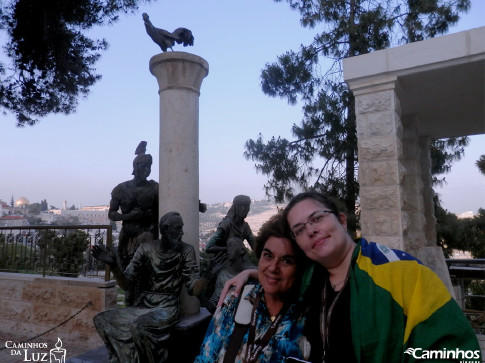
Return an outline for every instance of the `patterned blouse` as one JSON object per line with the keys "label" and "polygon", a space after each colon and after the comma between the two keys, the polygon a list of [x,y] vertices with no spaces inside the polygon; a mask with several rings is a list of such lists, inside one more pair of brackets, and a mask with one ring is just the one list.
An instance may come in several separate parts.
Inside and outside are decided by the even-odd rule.
{"label": "patterned blouse", "polygon": [[[310,352],[310,346],[303,334],[303,329],[305,322],[303,309],[298,309],[298,304],[292,304],[284,316],[276,331],[259,355],[257,361],[281,363],[287,357],[294,357],[300,359],[308,359]],[[216,310],[207,331],[199,355],[195,358],[195,363],[204,363],[223,362],[230,338],[234,328],[234,318],[238,300],[231,291],[227,296],[222,306]],[[262,298],[256,310],[257,315],[255,340],[257,341],[267,330],[271,324],[270,315]],[[244,336],[239,350],[234,363],[243,362],[246,352],[249,328]],[[263,288],[258,282],[249,293],[240,297],[254,302],[258,292]]]}

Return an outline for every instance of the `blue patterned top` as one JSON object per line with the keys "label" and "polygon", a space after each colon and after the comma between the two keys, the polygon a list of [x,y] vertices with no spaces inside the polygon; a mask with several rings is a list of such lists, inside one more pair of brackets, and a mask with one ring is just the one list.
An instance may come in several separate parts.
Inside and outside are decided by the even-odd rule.
{"label": "blue patterned top", "polygon": [[[283,362],[286,357],[293,357],[305,360],[309,358],[310,350],[310,344],[304,336],[303,331],[305,320],[303,309],[297,309],[297,304],[291,305],[278,327],[276,332],[258,356],[258,362],[272,362],[279,363]],[[231,291],[227,296],[222,306],[216,310],[207,331],[199,354],[195,359],[195,363],[206,363],[223,362],[226,351],[234,326],[234,317],[237,306],[237,299]],[[257,311],[256,333],[255,340],[257,341],[266,331],[271,324],[270,315],[264,303],[264,299],[261,298]],[[243,362],[246,352],[248,336],[248,332],[246,332],[234,363]],[[262,288],[258,282],[253,289],[245,296],[240,296],[253,302],[257,294]]]}

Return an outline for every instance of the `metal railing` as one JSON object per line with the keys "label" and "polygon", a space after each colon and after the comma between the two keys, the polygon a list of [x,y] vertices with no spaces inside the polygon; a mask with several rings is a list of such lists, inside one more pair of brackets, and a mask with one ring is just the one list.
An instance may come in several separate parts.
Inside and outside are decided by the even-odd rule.
{"label": "metal railing", "polygon": [[112,245],[112,225],[74,225],[70,226],[52,225],[40,225],[38,226],[18,226],[0,227],[0,272],[11,272],[47,275],[72,276],[72,277],[98,275],[100,271],[104,271],[104,281],[110,281],[110,274],[109,267],[95,260],[91,254],[91,248],[97,244]]}
{"label": "metal railing", "polygon": [[485,325],[483,322],[483,316],[485,316],[485,259],[446,259],[446,261],[456,296],[456,300],[470,321],[476,332],[480,334],[485,334]]}

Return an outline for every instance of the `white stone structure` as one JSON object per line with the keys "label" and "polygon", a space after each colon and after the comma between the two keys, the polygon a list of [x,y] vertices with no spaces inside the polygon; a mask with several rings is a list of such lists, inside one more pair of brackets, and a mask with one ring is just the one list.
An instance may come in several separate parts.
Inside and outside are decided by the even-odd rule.
{"label": "white stone structure", "polygon": [[485,133],[485,26],[467,31],[435,38],[350,58],[344,60],[344,78],[355,97],[358,146],[362,234],[368,239],[404,250],[416,256],[438,273],[451,291],[451,284],[442,251],[436,244],[435,224],[430,164],[429,146],[432,139]]}
{"label": "white stone structure", "polygon": [[[157,79],[159,87],[160,106],[159,185],[159,217],[170,211],[176,211],[180,213],[184,222],[184,241],[193,245],[198,256],[199,250],[199,156],[198,143],[199,101],[200,89],[202,81],[208,74],[209,64],[202,58],[192,54],[183,52],[165,52],[152,57],[149,65],[150,71]],[[194,313],[199,310],[198,298],[192,298],[183,308],[186,314]]]}

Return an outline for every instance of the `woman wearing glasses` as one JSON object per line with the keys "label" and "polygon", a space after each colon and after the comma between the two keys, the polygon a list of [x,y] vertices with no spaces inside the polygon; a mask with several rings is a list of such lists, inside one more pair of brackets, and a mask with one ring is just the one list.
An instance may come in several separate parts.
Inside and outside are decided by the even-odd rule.
{"label": "woman wearing glasses", "polygon": [[[476,335],[457,304],[436,274],[407,253],[361,239],[354,241],[346,231],[347,223],[345,214],[340,213],[332,199],[315,192],[305,192],[294,197],[286,207],[283,214],[298,245],[316,264],[308,270],[302,281],[309,281],[308,288],[304,289],[304,299],[310,307],[305,331],[312,347],[311,362],[405,362],[420,359],[442,359],[446,361],[461,361],[466,358],[480,362],[481,354]],[[227,283],[226,287],[236,284],[236,291],[247,276],[254,276],[254,272],[248,272]]]}

